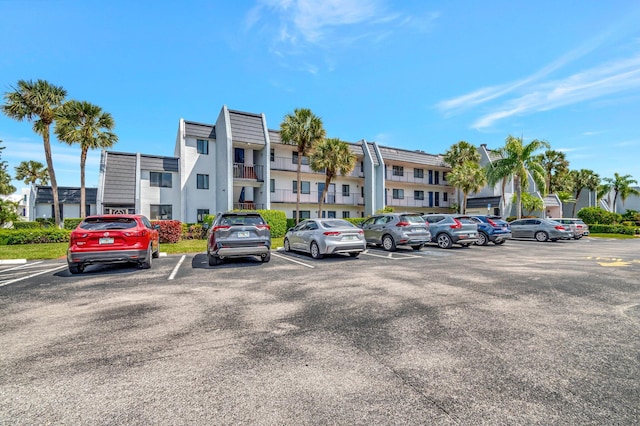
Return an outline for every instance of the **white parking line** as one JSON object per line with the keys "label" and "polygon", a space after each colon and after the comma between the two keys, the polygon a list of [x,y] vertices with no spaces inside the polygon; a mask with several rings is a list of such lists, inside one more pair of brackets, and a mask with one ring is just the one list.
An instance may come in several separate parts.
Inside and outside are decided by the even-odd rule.
{"label": "white parking line", "polygon": [[362,254],[370,256],[375,257],[394,260],[397,260],[416,259],[421,257],[416,255],[411,255],[400,253],[395,253],[395,257],[393,253],[389,253],[386,255],[375,254],[368,251],[370,250],[366,250],[361,253]]}
{"label": "white parking line", "polygon": [[294,263],[296,263],[309,268],[315,268],[315,266],[311,265],[292,259],[287,256],[278,255],[278,254],[272,252],[272,256],[276,256],[276,257],[290,261]]}
{"label": "white parking line", "polygon": [[12,267],[13,268],[4,269],[0,272],[5,272],[14,270],[19,269],[25,269],[42,263],[42,261],[37,261],[26,265],[23,264],[23,265]]}
{"label": "white parking line", "polygon": [[19,278],[14,279],[0,284],[0,287],[15,283],[24,280],[37,276],[51,272],[53,272],[64,268],[68,268],[66,264],[58,267],[42,271],[26,276]]}
{"label": "white parking line", "polygon": [[172,280],[174,279],[176,274],[186,257],[186,255],[182,255],[182,257],[174,268],[168,279],[168,280]]}

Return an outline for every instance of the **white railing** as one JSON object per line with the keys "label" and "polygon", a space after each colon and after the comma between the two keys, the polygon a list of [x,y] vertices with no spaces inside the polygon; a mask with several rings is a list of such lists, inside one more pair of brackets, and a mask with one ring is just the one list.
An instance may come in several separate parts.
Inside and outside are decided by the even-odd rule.
{"label": "white railing", "polygon": [[440,207],[445,208],[450,208],[450,201],[445,201],[439,200],[437,206],[434,199],[431,204],[431,206],[428,199],[417,199],[413,197],[405,197],[400,199],[391,197],[393,195],[388,195],[386,205],[396,207],[408,207],[431,208],[436,208]]}
{"label": "white railing", "polygon": [[[297,163],[293,161],[291,157],[284,157],[276,156],[272,162],[271,160],[271,169],[274,170],[297,171]],[[317,172],[312,170],[309,164],[304,164],[304,162],[308,162],[307,157],[303,157],[303,163],[301,166],[301,173],[315,173],[324,175],[325,171]],[[361,171],[359,163],[357,163],[353,171],[345,176],[350,177],[364,177],[364,173]]]}
{"label": "white railing", "polygon": [[[363,205],[364,203],[363,197],[352,193],[348,195],[345,195],[341,193],[334,193],[328,192],[325,197],[324,204],[355,205]],[[297,194],[291,190],[276,189],[274,192],[271,192],[271,202],[282,203],[296,203]],[[300,193],[300,203],[312,203],[317,204],[321,195],[318,191],[312,191],[308,193]]]}

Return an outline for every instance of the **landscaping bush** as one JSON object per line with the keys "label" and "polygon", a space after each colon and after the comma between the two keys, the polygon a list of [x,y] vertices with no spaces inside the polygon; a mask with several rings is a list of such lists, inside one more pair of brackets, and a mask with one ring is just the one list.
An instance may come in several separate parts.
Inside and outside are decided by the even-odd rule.
{"label": "landscaping bush", "polygon": [[590,233],[608,233],[613,234],[636,235],[640,235],[640,227],[630,226],[625,226],[620,224],[616,225],[596,224],[590,224],[589,229]]}
{"label": "landscaping bush", "polygon": [[80,223],[84,219],[78,218],[66,218],[65,220],[64,218],[63,228],[69,230],[74,230]]}
{"label": "landscaping bush", "polygon": [[344,218],[344,220],[349,222],[357,226],[365,220],[365,218]]}
{"label": "landscaping bush", "polygon": [[276,238],[283,237],[288,229],[287,224],[287,220],[286,215],[283,211],[275,210],[258,210],[258,211],[269,225],[270,227],[271,236]]}
{"label": "landscaping bush", "polygon": [[203,225],[206,224],[209,226],[207,227],[211,227],[212,224],[214,219],[215,219],[215,215],[208,214],[203,216]]}
{"label": "landscaping bush", "polygon": [[33,221],[15,221],[17,222],[13,222],[13,229],[17,230],[24,229],[37,229],[41,228],[41,224],[39,222]]}
{"label": "landscaping bush", "polygon": [[622,215],[622,220],[625,221],[634,222],[632,223],[640,227],[640,212],[630,209],[623,214]]}
{"label": "landscaping bush", "polygon": [[621,215],[613,212],[609,212],[599,207],[585,207],[580,210],[577,214],[578,217],[588,224],[601,224],[610,225],[618,223],[621,221]]}
{"label": "landscaping bush", "polygon": [[54,218],[36,218],[35,220],[41,225],[41,227],[45,228],[52,227],[56,227]]}
{"label": "landscaping bush", "polygon": [[70,231],[53,227],[54,228],[40,229],[24,229],[18,230],[4,229],[0,230],[0,245],[36,244],[45,243],[69,242]]}
{"label": "landscaping bush", "polygon": [[206,239],[207,229],[201,224],[188,224],[182,223],[182,234],[181,238],[187,240]]}
{"label": "landscaping bush", "polygon": [[286,221],[286,225],[287,231],[290,227],[291,228],[296,226],[296,220],[292,218],[287,218]]}
{"label": "landscaping bush", "polygon": [[158,220],[156,221],[152,221],[152,225],[160,225],[159,234],[159,238],[161,243],[174,243],[179,242],[182,234],[182,225],[180,221],[174,220]]}

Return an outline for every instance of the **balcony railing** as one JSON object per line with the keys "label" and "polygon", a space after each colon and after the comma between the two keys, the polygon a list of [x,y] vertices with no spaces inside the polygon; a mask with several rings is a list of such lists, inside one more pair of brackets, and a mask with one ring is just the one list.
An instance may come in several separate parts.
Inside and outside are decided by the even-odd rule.
{"label": "balcony railing", "polygon": [[[345,195],[341,193],[334,193],[328,192],[323,202],[325,204],[352,205],[364,205],[364,199],[360,195],[353,194]],[[271,192],[271,202],[282,203],[296,203],[297,194],[290,190],[275,189],[275,192]],[[321,195],[318,191],[313,191],[309,193],[300,193],[300,203],[310,203],[317,204]]]}
{"label": "balcony railing", "polygon": [[415,183],[425,185],[430,185],[447,186],[449,185],[446,180],[440,179],[436,184],[432,177],[432,184],[429,183],[428,175],[426,174],[421,177],[415,177],[413,173],[409,172],[405,172],[401,175],[394,175],[392,170],[387,170],[386,177],[387,180],[400,182]]}
{"label": "balcony railing", "polygon": [[[297,171],[297,163],[293,161],[291,157],[282,157],[276,156],[272,162],[271,160],[271,169],[274,170]],[[361,171],[359,164],[356,164],[356,166],[352,172],[345,176],[352,177],[364,177],[364,173]],[[324,171],[318,172],[312,170],[309,164],[304,164],[304,162],[301,166],[301,173],[311,173],[324,174]],[[305,161],[309,160],[302,160]]]}
{"label": "balcony railing", "polygon": [[251,179],[256,180],[262,182],[264,181],[264,167],[261,165],[246,165],[242,163],[234,163],[233,168],[233,175],[234,179]]}
{"label": "balcony railing", "polygon": [[246,202],[242,203],[234,203],[233,206],[234,210],[253,210],[264,209],[264,205],[262,204],[258,204],[251,202]]}
{"label": "balcony railing", "polygon": [[450,208],[450,201],[445,201],[439,200],[437,206],[434,199],[430,204],[428,199],[417,199],[413,197],[405,197],[401,199],[393,198],[390,194],[387,198],[386,205],[396,207],[408,207],[431,208],[436,208],[440,207],[445,208]]}

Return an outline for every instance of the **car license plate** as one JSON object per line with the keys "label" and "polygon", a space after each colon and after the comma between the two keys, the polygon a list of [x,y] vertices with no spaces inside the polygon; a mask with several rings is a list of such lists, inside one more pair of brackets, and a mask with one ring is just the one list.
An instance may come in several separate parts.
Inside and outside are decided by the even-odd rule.
{"label": "car license plate", "polygon": [[249,231],[239,231],[237,234],[238,237],[241,238],[245,238],[249,237]]}
{"label": "car license plate", "polygon": [[113,238],[100,238],[99,240],[99,244],[113,244],[114,240]]}
{"label": "car license plate", "polygon": [[347,235],[343,237],[343,240],[350,241],[357,240],[357,237],[353,235]]}
{"label": "car license plate", "polygon": [[469,233],[469,238],[475,238],[476,236],[476,234],[475,233],[471,233],[470,235]]}

